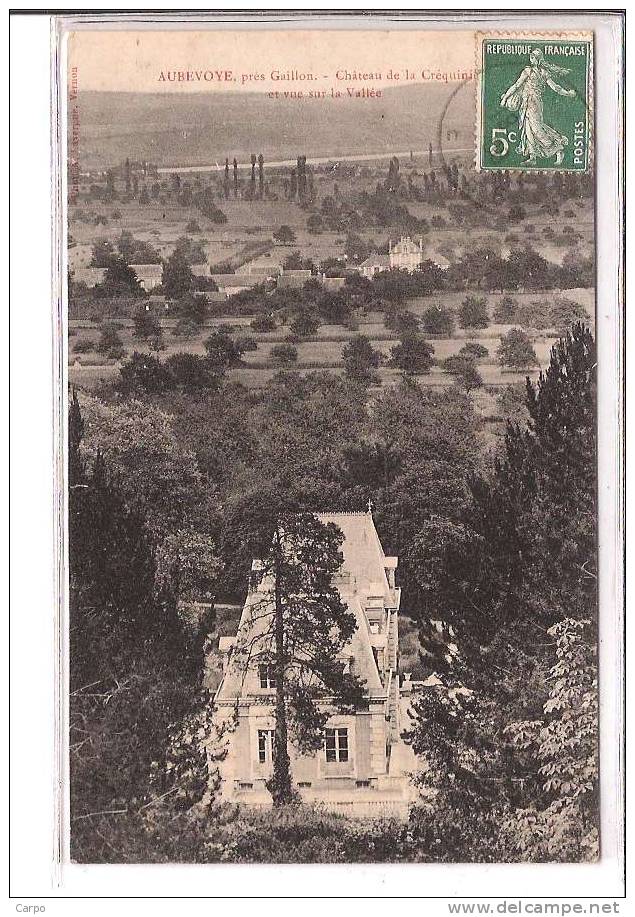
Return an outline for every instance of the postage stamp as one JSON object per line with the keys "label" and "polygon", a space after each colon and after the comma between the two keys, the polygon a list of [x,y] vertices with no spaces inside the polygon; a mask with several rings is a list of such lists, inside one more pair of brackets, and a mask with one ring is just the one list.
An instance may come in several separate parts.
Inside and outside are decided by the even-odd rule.
{"label": "postage stamp", "polygon": [[592,156],[592,138],[593,36],[589,33],[561,33],[552,34],[477,34],[477,56],[479,75],[479,89],[477,101],[476,163],[480,170],[529,170],[583,172],[589,169]]}

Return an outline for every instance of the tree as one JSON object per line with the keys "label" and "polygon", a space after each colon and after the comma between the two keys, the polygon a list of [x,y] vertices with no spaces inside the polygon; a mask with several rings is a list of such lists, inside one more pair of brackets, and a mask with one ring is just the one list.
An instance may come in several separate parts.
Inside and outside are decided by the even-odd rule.
{"label": "tree", "polygon": [[301,308],[294,316],[290,325],[290,329],[291,333],[300,337],[310,337],[317,333],[319,326],[319,320],[315,314],[305,308]]}
{"label": "tree", "polygon": [[307,220],[307,231],[312,234],[318,234],[322,232],[324,227],[324,222],[322,216],[318,213],[311,213]]}
{"label": "tree", "polygon": [[416,374],[429,372],[434,354],[434,349],[428,342],[417,334],[412,332],[402,335],[400,343],[391,349],[391,364],[407,373]]}
{"label": "tree", "polygon": [[143,290],[137,278],[135,271],[128,265],[123,257],[113,256],[106,269],[103,280],[96,289],[101,296],[129,296],[138,297],[143,296]]}
{"label": "tree", "polygon": [[278,229],[273,232],[273,239],[284,244],[289,244],[296,241],[296,235],[292,228],[286,224],[282,224]]}
{"label": "tree", "polygon": [[486,328],[489,324],[489,317],[486,298],[469,295],[462,302],[459,312],[459,323],[461,328]]}
{"label": "tree", "polygon": [[196,508],[205,499],[205,489],[195,456],[182,433],[175,430],[175,418],[137,396],[145,394],[159,394],[175,390],[175,380],[165,364],[150,354],[134,354],[120,369],[121,378],[131,385],[122,387],[130,397],[108,404],[86,394],[82,396],[82,411],[87,424],[83,447],[86,460],[94,461],[98,451],[102,454],[126,502],[143,514],[145,523],[158,543],[168,534],[179,528],[184,528],[196,518]]}
{"label": "tree", "polygon": [[[595,688],[597,574],[595,345],[589,330],[579,324],[552,349],[550,364],[536,384],[526,382],[528,425],[508,424],[503,452],[489,477],[477,476],[471,483],[471,498],[458,523],[448,527],[434,564],[428,548],[435,543],[428,529],[421,532],[418,570],[424,570],[436,608],[444,608],[445,633],[436,656],[428,656],[431,667],[442,675],[436,700],[421,708],[417,728],[420,751],[447,751],[442,769],[434,768],[442,805],[449,798],[462,815],[495,810],[517,856],[536,859],[553,858],[552,832],[556,828],[561,838],[563,859],[584,859],[593,851],[597,778]],[[430,631],[422,615],[422,637]]]}
{"label": "tree", "polygon": [[230,335],[221,331],[216,331],[203,342],[211,366],[220,371],[239,365],[242,361],[242,350],[236,341],[234,341]]}
{"label": "tree", "polygon": [[332,580],[344,561],[340,549],[344,537],[335,525],[321,523],[313,514],[281,514],[274,522],[269,545],[259,565],[257,584],[253,584],[244,634],[237,637],[237,652],[242,655],[244,665],[269,665],[275,684],[275,730],[273,752],[273,775],[268,785],[276,807],[293,801],[288,745],[291,739],[303,753],[317,750],[323,743],[323,728],[334,711],[352,711],[362,698],[362,686],[354,676],[345,673],[338,657],[356,630],[356,619],[343,602]]}
{"label": "tree", "polygon": [[369,338],[362,333],[352,338],[348,344],[343,348],[342,355],[346,377],[365,383],[377,382],[379,378],[376,372],[381,360],[381,353],[373,347]]}
{"label": "tree", "polygon": [[554,302],[551,311],[551,317],[553,326],[559,334],[565,334],[575,323],[588,321],[588,314],[586,308],[577,302],[565,297],[561,297]]}
{"label": "tree", "polygon": [[544,807],[532,806],[516,811],[504,826],[512,844],[524,860],[539,861],[558,859],[569,861],[596,860],[599,854],[598,819],[598,692],[595,630],[591,621],[568,618],[548,629],[547,634],[555,643],[555,659],[549,671],[550,691],[539,720],[512,722],[506,729],[516,748],[527,753],[538,770],[546,798]]}
{"label": "tree", "polygon": [[157,589],[153,537],[140,510],[130,506],[100,449],[84,451],[84,420],[75,392],[69,409],[69,614],[70,664],[69,717],[72,833],[71,849],[74,860],[93,860],[86,850],[86,836],[94,831],[93,813],[115,809],[135,813],[156,796],[151,787],[152,764],[165,762],[170,725],[188,713],[197,684],[202,658],[186,633],[168,589]]}
{"label": "tree", "polygon": [[144,305],[140,305],[133,315],[134,330],[133,333],[134,337],[146,340],[158,337],[162,334],[162,329],[160,321],[152,309]]}
{"label": "tree", "polygon": [[150,354],[135,352],[120,366],[120,376],[117,387],[125,394],[160,394],[173,387],[173,379],[159,359]]}
{"label": "tree", "polygon": [[204,323],[207,317],[209,308],[209,303],[207,298],[204,294],[197,293],[193,294],[186,294],[178,301],[178,307],[181,318],[187,321],[190,321],[200,328]]}
{"label": "tree", "polygon": [[194,276],[187,260],[182,251],[175,249],[171,256],[163,264],[162,285],[166,296],[178,298],[189,292],[192,288],[194,281]]}
{"label": "tree", "polygon": [[444,306],[437,305],[427,308],[422,317],[422,324],[424,331],[428,334],[433,334],[441,336],[451,337],[454,331],[455,322],[453,312]]}
{"label": "tree", "polygon": [[182,338],[186,340],[191,340],[199,334],[201,326],[190,318],[179,318],[173,332],[174,336]]}
{"label": "tree", "polygon": [[255,338],[251,335],[240,335],[237,337],[235,342],[237,347],[241,353],[252,352],[256,351],[258,348],[258,344]]}
{"label": "tree", "polygon": [[207,357],[189,353],[175,353],[166,358],[164,365],[165,369],[169,374],[175,386],[186,391],[205,390],[214,390],[218,388],[223,375],[211,362]]}
{"label": "tree", "polygon": [[455,382],[468,393],[474,389],[482,386],[483,382],[482,378],[475,365],[473,357],[459,354],[446,358],[442,364],[445,371],[455,376]]}
{"label": "tree", "polygon": [[494,320],[499,323],[506,324],[513,323],[516,319],[517,301],[510,296],[503,296],[498,302],[495,307],[494,316]]}
{"label": "tree", "polygon": [[410,334],[415,333],[419,330],[420,324],[419,320],[413,313],[406,310],[390,310],[385,313],[384,323],[387,328],[400,334]]}
{"label": "tree", "polygon": [[100,353],[108,353],[114,350],[120,350],[123,345],[119,332],[120,326],[112,322],[102,323],[100,337],[97,348]]}
{"label": "tree", "polygon": [[270,353],[271,360],[274,364],[282,367],[291,365],[296,363],[298,359],[298,353],[297,348],[290,343],[283,343],[273,346]]}
{"label": "tree", "polygon": [[469,342],[462,346],[459,352],[459,356],[461,356],[475,360],[483,359],[489,356],[489,350],[484,346],[476,342]]}
{"label": "tree", "polygon": [[464,365],[460,372],[455,374],[455,382],[468,394],[475,389],[482,387],[483,383],[482,377],[472,360],[466,360]]}
{"label": "tree", "polygon": [[529,336],[522,329],[514,328],[501,338],[500,344],[497,352],[501,366],[507,366],[511,368],[523,368],[539,364]]}
{"label": "tree", "polygon": [[504,417],[515,423],[522,424],[526,423],[528,416],[526,405],[526,390],[524,384],[508,384],[502,388],[497,397],[497,405]]}
{"label": "tree", "polygon": [[207,262],[207,256],[205,248],[201,240],[195,240],[187,236],[182,236],[177,241],[175,245],[174,252],[181,256],[189,264],[201,264]]}
{"label": "tree", "polygon": [[250,321],[250,327],[255,331],[259,333],[267,333],[276,330],[276,322],[273,316],[267,315],[259,315]]}

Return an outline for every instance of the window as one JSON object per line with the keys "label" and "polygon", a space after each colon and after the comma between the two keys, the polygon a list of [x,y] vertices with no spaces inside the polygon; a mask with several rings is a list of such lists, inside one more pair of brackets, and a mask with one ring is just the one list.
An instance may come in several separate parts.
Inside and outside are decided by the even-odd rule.
{"label": "window", "polygon": [[269,763],[273,760],[273,752],[274,730],[258,730],[258,758],[260,764]]}
{"label": "window", "polygon": [[268,689],[276,687],[276,680],[274,667],[270,664],[262,664],[258,666],[259,671],[260,687]]}
{"label": "window", "polygon": [[348,747],[348,730],[344,728],[325,729],[325,740],[326,762],[347,762],[349,754]]}

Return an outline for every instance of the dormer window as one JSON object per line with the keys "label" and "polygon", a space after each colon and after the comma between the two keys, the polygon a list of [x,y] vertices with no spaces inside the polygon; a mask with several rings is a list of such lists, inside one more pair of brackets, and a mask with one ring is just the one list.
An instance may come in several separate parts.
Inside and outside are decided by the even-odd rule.
{"label": "dormer window", "polygon": [[271,689],[276,688],[276,678],[274,666],[270,664],[260,664],[258,667],[260,687],[264,689]]}

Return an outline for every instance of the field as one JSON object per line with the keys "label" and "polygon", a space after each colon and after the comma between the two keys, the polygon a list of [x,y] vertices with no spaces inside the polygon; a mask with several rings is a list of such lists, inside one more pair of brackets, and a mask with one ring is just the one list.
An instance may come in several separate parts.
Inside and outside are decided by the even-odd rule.
{"label": "field", "polygon": [[[250,387],[261,387],[277,370],[270,357],[272,347],[284,339],[288,329],[283,327],[270,334],[260,334],[250,331],[250,317],[230,317],[214,323],[208,322],[195,338],[185,341],[174,336],[175,319],[164,319],[165,356],[178,352],[205,353],[203,341],[219,325],[230,324],[242,333],[249,333],[257,342],[257,350],[245,353],[243,359],[244,365],[231,370],[230,377]],[[398,337],[386,330],[379,314],[370,313],[355,332],[334,325],[322,325],[315,337],[295,344],[298,354],[297,371],[305,372],[324,367],[336,372],[343,372],[342,350],[354,333],[364,333],[387,358]],[[496,355],[501,336],[510,330],[510,325],[491,324],[488,328],[478,331],[457,330],[451,338],[430,339],[436,361],[440,361],[457,352],[468,342],[479,342],[489,350],[489,356],[479,362],[479,370],[486,386],[499,386],[525,379],[526,371],[514,372],[500,368]],[[71,383],[91,387],[102,381],[116,379],[119,363],[105,360],[95,353],[74,355],[72,349],[77,341],[98,341],[99,326],[91,322],[71,322],[69,357],[69,375]],[[417,298],[406,305],[413,313],[421,315],[432,301],[456,310],[462,299],[462,294],[444,293],[430,298]],[[541,368],[547,365],[554,337],[536,334],[532,342]],[[132,320],[122,319],[120,336],[127,351],[147,349],[142,342],[134,338]],[[566,295],[585,306],[592,322],[594,311],[594,292],[588,289],[568,290]],[[423,385],[441,386],[451,384],[453,378],[434,365],[430,373],[418,378]],[[383,383],[387,384],[400,376],[399,371],[383,365],[378,372]],[[515,296],[519,302],[531,302],[539,298],[535,293]],[[490,306],[500,297],[489,297]],[[535,377],[537,369],[528,373]]]}
{"label": "field", "polygon": [[[271,168],[265,173],[271,185],[265,199],[226,198],[222,188],[222,170],[183,174],[180,182],[194,194],[208,188],[227,219],[222,225],[211,221],[193,204],[186,207],[169,174],[141,180],[147,191],[153,185],[152,197],[142,204],[137,196],[125,193],[119,172],[113,200],[106,201],[94,193],[94,176],[84,177],[77,202],[70,208],[69,270],[89,266],[95,243],[105,239],[115,248],[123,230],[153,247],[164,260],[170,256],[178,240],[188,236],[201,245],[210,269],[229,262],[235,269],[256,254],[253,264],[280,263],[293,251],[319,265],[327,258],[344,258],[349,230],[309,232],[306,220],[329,200],[356,207],[361,195],[368,194],[386,179],[387,161],[364,161],[361,153],[358,162],[314,167],[315,203],[309,206],[285,199],[283,188],[289,169]],[[446,196],[436,200],[408,200],[406,206],[413,218],[427,221],[429,229],[421,234],[425,258],[453,261],[485,246],[506,258],[514,246],[528,244],[552,264],[561,264],[566,255],[587,258],[592,255],[593,213],[589,196],[565,199],[556,219],[546,204],[547,197],[528,199],[519,218],[511,221],[506,217],[507,204],[499,208],[496,199],[475,211],[467,201]],[[221,323],[253,335],[258,349],[244,354],[242,365],[230,370],[229,377],[253,389],[263,386],[278,370],[271,356],[272,346],[285,340],[290,328],[281,325],[271,334],[254,334],[249,327],[251,316],[222,315],[222,305],[214,303],[214,315],[192,339],[184,340],[173,335],[175,319],[163,315],[165,356],[178,352],[205,353],[203,341]],[[386,364],[397,337],[385,328],[382,313],[359,314],[356,332],[336,325],[322,325],[314,337],[297,342],[297,363],[293,368],[302,374],[318,368],[343,373],[342,349],[355,333],[365,334],[386,359],[378,372],[383,385],[393,383],[402,374]],[[500,339],[512,326],[492,324],[482,331],[456,331],[451,338],[431,340],[436,364],[458,351],[467,341],[479,341],[490,351],[478,368],[488,390],[525,379],[526,371],[512,372],[501,369],[496,355]],[[93,352],[74,353],[76,343],[99,340],[99,326],[92,321],[70,321],[69,376],[71,383],[90,388],[117,378],[120,365]],[[564,295],[583,305],[593,323],[595,308],[593,288],[545,292],[517,292],[513,297],[521,303]],[[404,232],[397,226],[360,225],[354,234],[375,251],[387,251],[389,240],[397,241]],[[419,317],[432,304],[445,306],[456,312],[466,293],[447,292],[411,299],[404,306]],[[437,152],[433,156],[412,154],[401,162],[402,174],[421,186],[422,171],[442,165]],[[554,337],[529,330],[541,369],[547,364]],[[453,378],[436,365],[418,380],[427,387],[453,384]],[[146,346],[133,337],[131,319],[122,317],[120,335],[127,354]],[[296,239],[287,245],[274,242],[273,235],[282,224],[291,227]],[[491,396],[484,389],[472,396],[486,416],[493,412]],[[469,174],[468,155],[458,153],[447,158]],[[487,295],[491,319],[499,295]],[[135,110],[135,100],[127,99],[131,112]]]}

